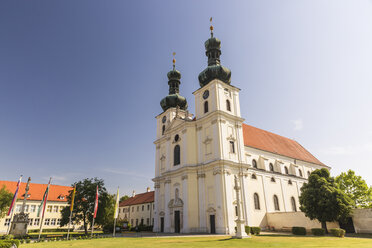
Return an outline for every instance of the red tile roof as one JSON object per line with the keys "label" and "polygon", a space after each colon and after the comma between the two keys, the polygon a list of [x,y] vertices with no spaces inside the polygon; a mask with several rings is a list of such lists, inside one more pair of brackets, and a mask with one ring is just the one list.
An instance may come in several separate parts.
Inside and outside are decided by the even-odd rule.
{"label": "red tile roof", "polygon": [[[73,188],[69,186],[51,185],[49,191],[48,197],[48,201],[67,202],[67,197],[65,196],[69,195],[69,191]],[[45,191],[47,187],[47,184],[42,184],[30,183],[28,195],[29,193],[30,197],[26,199],[30,200],[41,201],[43,197]],[[15,181],[0,181],[0,188],[2,188],[5,184],[7,191],[8,189],[13,195],[16,189],[17,182]],[[20,190],[18,194],[18,199],[24,199],[26,184],[25,182],[21,182]]]}
{"label": "red tile roof", "polygon": [[135,196],[121,202],[120,202],[119,206],[121,207],[133,205],[148,203],[154,202],[154,191],[150,191],[150,192],[143,193],[136,195]]}
{"label": "red tile roof", "polygon": [[244,145],[277,154],[281,155],[295,159],[304,161],[320,165],[324,165],[308,151],[297,142],[294,140],[272,133],[243,123],[243,129]]}

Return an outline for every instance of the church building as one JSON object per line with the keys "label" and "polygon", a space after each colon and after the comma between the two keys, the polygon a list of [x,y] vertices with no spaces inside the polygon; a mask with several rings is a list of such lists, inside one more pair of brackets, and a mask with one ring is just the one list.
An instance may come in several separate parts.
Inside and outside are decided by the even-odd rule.
{"label": "church building", "polygon": [[240,186],[241,210],[245,225],[266,228],[270,227],[269,215],[273,213],[292,213],[299,212],[299,196],[301,187],[313,170],[321,168],[328,168],[297,142],[291,139],[245,124],[241,115],[239,97],[240,90],[231,83],[231,71],[220,64],[221,41],[213,36],[213,27],[211,27],[211,36],[205,43],[206,55],[208,59],[208,67],[200,73],[198,78],[200,87],[193,92],[195,99],[195,116],[188,112],[186,98],[180,95],[181,73],[175,69],[175,60],[173,60],[173,69],[168,74],[169,94],[161,101],[162,113],[156,116],[157,126],[155,145],[156,151],[154,185],[155,189],[154,232],[234,234],[238,209],[233,177],[237,176]]}

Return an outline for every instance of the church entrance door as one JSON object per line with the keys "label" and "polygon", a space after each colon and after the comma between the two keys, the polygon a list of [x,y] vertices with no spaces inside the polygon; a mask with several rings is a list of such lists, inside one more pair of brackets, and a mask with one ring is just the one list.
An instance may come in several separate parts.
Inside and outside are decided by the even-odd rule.
{"label": "church entrance door", "polygon": [[180,233],[180,211],[176,211],[174,212],[175,216],[175,224],[174,222],[175,226],[175,233]]}
{"label": "church entrance door", "polygon": [[216,233],[215,222],[215,215],[210,215],[210,232],[211,234],[215,234]]}
{"label": "church entrance door", "polygon": [[160,220],[160,228],[161,230],[159,231],[164,232],[164,217],[161,217]]}

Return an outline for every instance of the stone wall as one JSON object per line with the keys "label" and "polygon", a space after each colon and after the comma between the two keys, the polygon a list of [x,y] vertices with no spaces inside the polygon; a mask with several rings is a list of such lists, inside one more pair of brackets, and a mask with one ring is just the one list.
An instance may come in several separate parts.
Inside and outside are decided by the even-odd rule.
{"label": "stone wall", "polygon": [[356,234],[357,233],[372,233],[372,209],[354,209],[352,215],[353,222]]}
{"label": "stone wall", "polygon": [[[267,219],[268,225],[271,229],[273,228],[278,231],[291,231],[292,227],[295,226],[305,227],[308,231],[312,228],[321,228],[321,224],[319,221],[315,220],[311,220],[305,216],[306,215],[302,212],[281,212],[283,213],[277,212],[279,213],[267,213]],[[327,228],[328,230],[332,228],[338,228],[339,224],[335,222],[327,222]]]}

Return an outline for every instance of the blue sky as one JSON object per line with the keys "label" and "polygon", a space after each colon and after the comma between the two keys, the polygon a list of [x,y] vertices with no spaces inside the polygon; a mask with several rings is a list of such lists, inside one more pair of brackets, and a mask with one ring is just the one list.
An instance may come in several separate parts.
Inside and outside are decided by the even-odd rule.
{"label": "blue sky", "polygon": [[1,180],[17,180],[20,174],[32,177],[33,182],[44,183],[52,175],[56,184],[70,184],[79,179],[96,176],[104,179],[112,194],[119,185],[122,193],[143,192],[147,186],[153,186],[154,162],[155,116],[161,112],[159,102],[168,92],[166,73],[171,69],[172,51],[177,53],[177,67],[182,73],[181,94],[187,98],[190,112],[194,111],[193,91],[199,87],[197,76],[207,65],[203,43],[209,36],[209,16],[214,18],[215,36],[222,40],[222,64],[232,70],[232,84],[241,88],[241,110],[246,123],[296,140],[323,162],[332,167],[332,174],[336,175],[351,168],[372,184],[372,96],[372,0],[321,0],[303,1],[299,0],[221,1],[38,1],[9,1],[0,1],[0,156]]}

